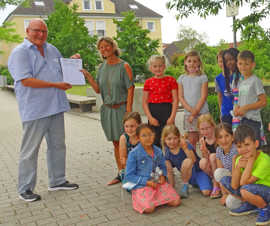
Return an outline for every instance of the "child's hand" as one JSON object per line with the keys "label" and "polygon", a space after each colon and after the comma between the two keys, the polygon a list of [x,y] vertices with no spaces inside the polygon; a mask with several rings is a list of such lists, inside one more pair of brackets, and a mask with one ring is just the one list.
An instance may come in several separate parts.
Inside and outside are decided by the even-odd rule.
{"label": "child's hand", "polygon": [[248,162],[248,158],[246,158],[242,156],[239,160],[237,166],[237,168],[240,168],[238,169],[242,168],[246,168],[247,162]]}
{"label": "child's hand", "polygon": [[204,158],[208,158],[210,153],[209,152],[209,151],[206,146],[206,143],[204,137],[203,137],[199,140],[200,148],[200,149]]}
{"label": "child's hand", "polygon": [[268,131],[270,131],[270,123],[268,123]]}
{"label": "child's hand", "polygon": [[152,117],[150,118],[149,119],[149,123],[154,126],[159,126],[159,121],[153,117]]}
{"label": "child's hand", "polygon": [[164,175],[161,175],[159,178],[159,184],[164,184],[166,181],[166,179]]}
{"label": "child's hand", "polygon": [[171,117],[169,117],[166,123],[168,125],[174,124],[175,123],[175,119]]}
{"label": "child's hand", "polygon": [[190,115],[188,118],[188,122],[191,123],[192,123],[193,119],[194,121],[194,116]]}
{"label": "child's hand", "polygon": [[247,112],[244,106],[243,107],[239,107],[238,105],[237,110],[237,115],[235,116],[244,116],[246,113]]}
{"label": "child's hand", "polygon": [[146,185],[155,189],[157,187],[157,183],[153,182],[155,181],[150,180],[146,182],[148,183]]}

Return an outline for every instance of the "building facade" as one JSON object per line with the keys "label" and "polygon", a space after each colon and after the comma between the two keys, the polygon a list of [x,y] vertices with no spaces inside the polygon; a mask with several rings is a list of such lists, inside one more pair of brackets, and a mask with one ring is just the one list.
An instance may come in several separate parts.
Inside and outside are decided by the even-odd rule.
{"label": "building facade", "polygon": [[[117,26],[113,23],[113,19],[117,19],[119,20],[123,19],[122,12],[133,11],[138,19],[142,28],[150,30],[149,37],[153,39],[160,39],[160,47],[159,51],[162,52],[161,41],[161,20],[162,16],[139,3],[133,0],[63,0],[67,5],[77,4],[78,6],[77,12],[85,21],[85,25],[88,29],[90,35],[96,35],[100,37],[105,36],[113,37],[116,36]],[[54,8],[54,4],[53,0],[34,0],[31,4],[31,6],[26,8],[19,5],[7,18],[6,21],[13,22],[17,33],[22,37],[26,36],[25,30],[28,25],[30,20],[36,18],[41,18],[46,19],[49,14],[53,12]],[[0,65],[7,65],[8,56],[17,43],[8,44],[4,43],[0,43],[0,49],[5,53],[0,55]]]}

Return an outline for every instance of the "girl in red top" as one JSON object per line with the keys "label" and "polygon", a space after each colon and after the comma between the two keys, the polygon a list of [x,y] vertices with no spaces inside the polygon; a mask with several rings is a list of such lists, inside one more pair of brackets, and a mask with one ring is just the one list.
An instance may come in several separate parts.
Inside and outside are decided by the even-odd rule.
{"label": "girl in red top", "polygon": [[165,60],[164,56],[153,55],[155,56],[151,56],[148,62],[149,66],[149,70],[152,72],[154,76],[146,80],[144,85],[143,94],[143,108],[146,115],[148,119],[148,123],[154,127],[156,135],[154,144],[160,146],[160,142],[161,134],[163,127],[167,124],[174,124],[177,109],[178,105],[178,86],[175,78],[170,76],[164,75],[165,67],[166,69]]}

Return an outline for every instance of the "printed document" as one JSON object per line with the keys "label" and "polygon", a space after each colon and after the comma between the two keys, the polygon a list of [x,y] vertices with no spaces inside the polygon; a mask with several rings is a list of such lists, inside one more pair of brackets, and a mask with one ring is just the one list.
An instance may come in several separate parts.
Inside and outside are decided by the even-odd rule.
{"label": "printed document", "polygon": [[80,70],[82,69],[82,59],[61,58],[60,58],[60,62],[62,70],[63,76],[63,81],[68,83],[72,85],[84,85],[86,84],[84,75],[83,74]]}

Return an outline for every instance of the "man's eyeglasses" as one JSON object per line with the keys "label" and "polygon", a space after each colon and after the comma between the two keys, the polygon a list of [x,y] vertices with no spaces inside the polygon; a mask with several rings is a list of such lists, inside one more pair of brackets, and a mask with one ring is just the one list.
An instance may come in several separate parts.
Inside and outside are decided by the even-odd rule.
{"label": "man's eyeglasses", "polygon": [[47,33],[48,31],[47,30],[33,29],[29,28],[30,30],[36,33],[48,34]]}

